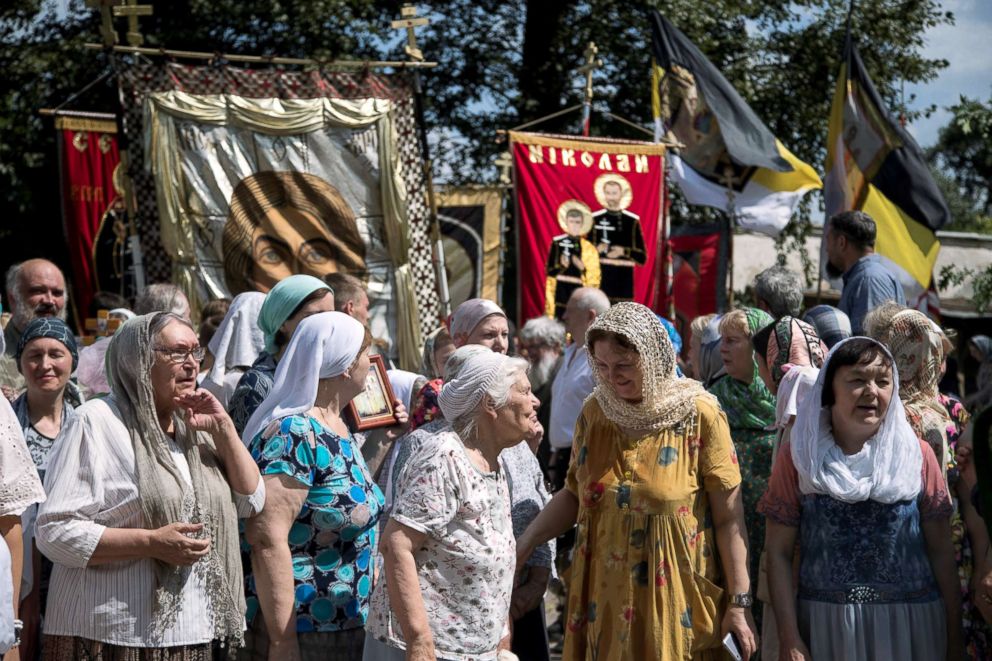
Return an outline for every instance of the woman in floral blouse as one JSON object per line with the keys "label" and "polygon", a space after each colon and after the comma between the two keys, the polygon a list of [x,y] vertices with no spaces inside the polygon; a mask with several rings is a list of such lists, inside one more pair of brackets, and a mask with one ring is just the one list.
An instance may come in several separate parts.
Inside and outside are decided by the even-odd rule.
{"label": "woman in floral blouse", "polygon": [[527,361],[507,357],[482,346],[466,346],[455,352],[439,401],[446,422],[433,436],[415,450],[395,487],[395,503],[381,543],[386,581],[374,592],[364,656],[365,661],[435,661],[488,661],[496,658],[502,640],[506,644],[515,559],[508,484],[499,460],[501,450],[518,444],[536,423],[536,404],[526,375]]}

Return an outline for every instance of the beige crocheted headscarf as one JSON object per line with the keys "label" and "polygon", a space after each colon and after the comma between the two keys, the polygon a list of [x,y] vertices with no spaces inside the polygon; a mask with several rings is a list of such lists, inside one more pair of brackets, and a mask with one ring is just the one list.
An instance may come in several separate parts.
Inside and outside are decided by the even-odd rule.
{"label": "beige crocheted headscarf", "polygon": [[[699,382],[688,378],[679,378],[676,373],[676,355],[667,332],[654,313],[642,304],[623,302],[614,305],[596,319],[587,332],[587,345],[589,358],[596,384],[593,394],[608,419],[622,428],[656,432],[690,422],[696,417],[696,398],[700,396],[711,397]],[[606,377],[599,370],[593,355],[593,347],[588,345],[589,334],[596,330],[605,331],[624,337],[639,355],[640,367],[643,377],[641,401],[635,404],[627,401],[618,396]]]}

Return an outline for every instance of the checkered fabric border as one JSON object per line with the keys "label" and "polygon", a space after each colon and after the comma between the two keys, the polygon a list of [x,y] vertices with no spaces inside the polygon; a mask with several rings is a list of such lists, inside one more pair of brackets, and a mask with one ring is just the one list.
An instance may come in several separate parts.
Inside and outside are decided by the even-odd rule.
{"label": "checkered fabric border", "polygon": [[172,264],[161,243],[154,179],[145,162],[143,139],[143,109],[146,96],[155,92],[178,90],[193,94],[233,94],[253,98],[388,98],[398,103],[396,131],[401,162],[401,172],[408,194],[408,220],[410,227],[409,257],[414,281],[417,285],[421,330],[425,335],[436,328],[440,312],[440,302],[430,240],[431,232],[425,180],[411,85],[404,75],[387,75],[369,70],[350,72],[288,70],[275,66],[268,69],[239,68],[222,62],[198,66],[167,62],[153,62],[144,57],[122,63],[120,74],[120,91],[124,113],[124,127],[138,209],[137,227],[141,240],[147,283],[171,281]]}

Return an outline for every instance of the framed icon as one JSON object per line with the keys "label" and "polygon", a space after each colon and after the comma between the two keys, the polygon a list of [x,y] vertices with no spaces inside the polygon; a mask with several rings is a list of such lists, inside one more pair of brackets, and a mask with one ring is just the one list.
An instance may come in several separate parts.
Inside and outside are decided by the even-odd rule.
{"label": "framed icon", "polygon": [[348,410],[356,429],[360,431],[395,425],[394,410],[394,396],[382,357],[378,355],[371,355],[369,371],[364,390],[351,400],[348,406]]}

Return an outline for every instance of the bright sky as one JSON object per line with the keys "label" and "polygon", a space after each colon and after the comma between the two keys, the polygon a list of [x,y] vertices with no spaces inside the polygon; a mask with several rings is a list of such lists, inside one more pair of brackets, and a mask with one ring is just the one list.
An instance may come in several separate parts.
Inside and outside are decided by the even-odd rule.
{"label": "bright sky", "polygon": [[986,101],[992,97],[992,0],[944,0],[941,4],[945,10],[953,12],[956,20],[954,25],[943,25],[929,30],[926,36],[927,46],[924,52],[927,57],[947,59],[950,64],[935,81],[921,85],[906,85],[906,96],[918,95],[911,107],[918,109],[935,103],[938,108],[929,118],[921,118],[907,127],[923,148],[935,144],[939,129],[948,122],[950,115],[944,108],[957,103],[961,95]]}

